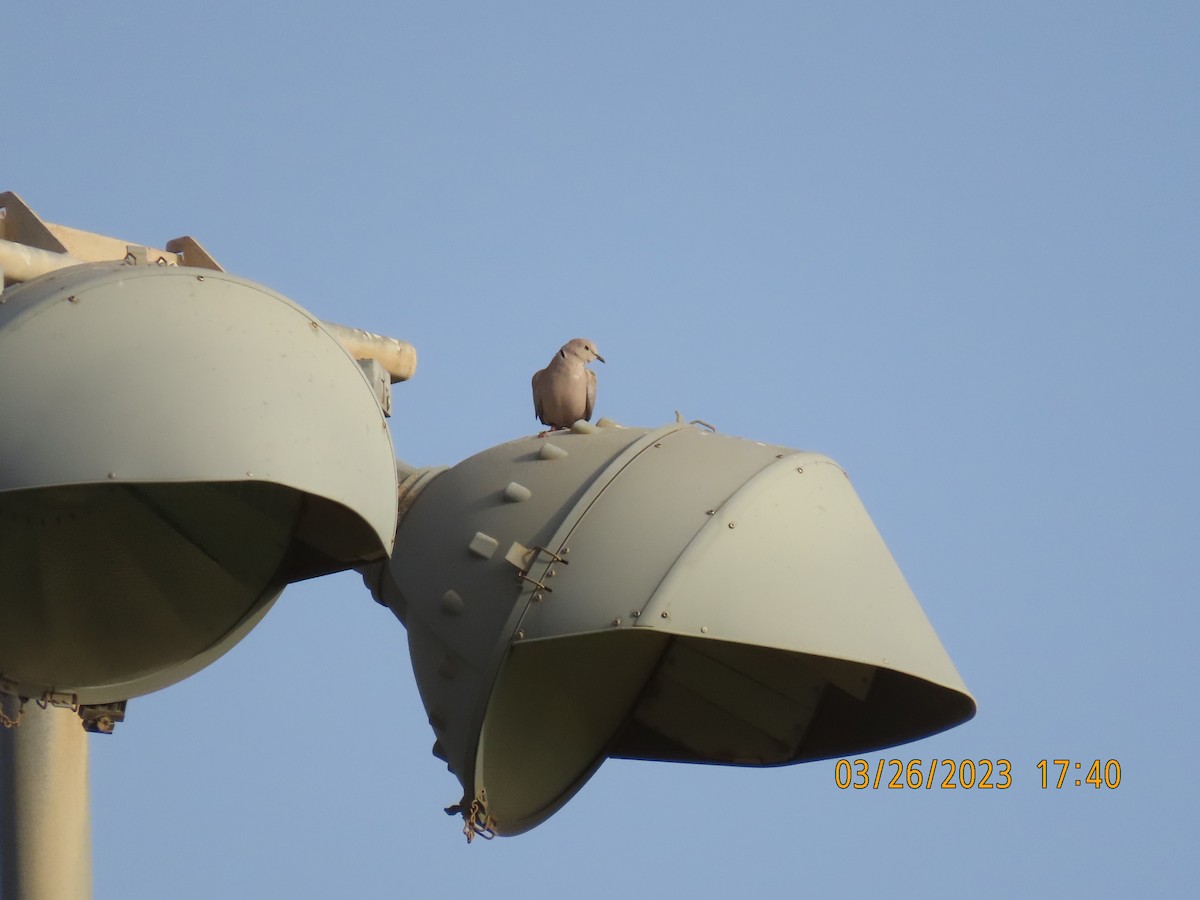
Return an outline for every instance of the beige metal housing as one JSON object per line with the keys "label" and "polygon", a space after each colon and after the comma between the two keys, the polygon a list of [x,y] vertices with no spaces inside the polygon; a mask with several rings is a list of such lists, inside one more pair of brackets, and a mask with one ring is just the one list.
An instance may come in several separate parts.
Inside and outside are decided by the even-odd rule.
{"label": "beige metal housing", "polygon": [[390,579],[381,594],[408,626],[413,667],[437,737],[435,749],[462,783],[464,798],[457,806],[472,832],[511,834],[533,827],[560,807],[608,756],[750,765],[776,765],[863,752],[932,734],[973,716],[973,701],[841,468],[823,455],[753,442],[678,423],[654,430],[580,425],[575,430],[501,444],[425,480],[416,496],[404,499]]}
{"label": "beige metal housing", "polygon": [[280,294],[223,272],[178,266],[117,263],[73,265],[9,289],[0,298],[0,512],[0,592],[7,598],[0,623],[0,691],[75,705],[123,700],[176,682],[224,653],[258,621],[287,582],[387,557],[394,538],[397,482],[391,440],[374,384],[321,322]]}

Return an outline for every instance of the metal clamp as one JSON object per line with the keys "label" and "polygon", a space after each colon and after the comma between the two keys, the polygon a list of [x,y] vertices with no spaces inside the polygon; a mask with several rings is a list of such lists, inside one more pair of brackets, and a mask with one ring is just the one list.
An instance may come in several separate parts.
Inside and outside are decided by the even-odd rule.
{"label": "metal clamp", "polygon": [[527,582],[533,585],[539,590],[549,593],[553,593],[553,589],[549,587],[542,582],[530,577],[523,572],[517,572],[517,580]]}
{"label": "metal clamp", "polygon": [[535,544],[531,549],[541,554],[545,554],[551,557],[554,562],[559,562],[565,565],[569,564],[569,560],[549,549]]}
{"label": "metal clamp", "polygon": [[[15,728],[21,723],[28,698],[20,697],[7,693],[0,693],[0,725],[6,728]],[[16,716],[9,716],[8,709],[11,701],[16,701]]]}
{"label": "metal clamp", "polygon": [[461,802],[445,808],[446,815],[462,815],[464,820],[463,832],[467,839],[468,844],[477,836],[489,841],[497,835],[492,817],[487,813],[484,799],[486,795],[481,790],[481,797],[474,799],[468,808],[465,804],[466,800],[465,795]]}
{"label": "metal clamp", "polygon": [[60,708],[67,708],[74,712],[78,713],[80,709],[77,695],[73,693],[46,691],[42,696],[35,701],[41,709],[46,709],[52,706]]}
{"label": "metal clamp", "polygon": [[476,798],[472,803],[468,811],[464,813],[464,832],[469,845],[476,835],[486,840],[492,840],[496,835],[493,818],[487,813],[484,803],[480,798]]}
{"label": "metal clamp", "polygon": [[92,733],[111,734],[117,724],[123,721],[125,717],[127,701],[118,701],[113,703],[92,705],[83,705],[79,707],[78,714],[81,718],[84,730]]}
{"label": "metal clamp", "polygon": [[[524,568],[517,572],[517,580],[528,582],[538,589],[553,594],[553,590],[544,583],[529,576],[529,573],[540,555],[544,554],[550,557],[552,561],[566,566],[570,562],[562,555],[540,545],[536,545],[525,551],[527,562]],[[553,569],[549,574],[553,576]]]}

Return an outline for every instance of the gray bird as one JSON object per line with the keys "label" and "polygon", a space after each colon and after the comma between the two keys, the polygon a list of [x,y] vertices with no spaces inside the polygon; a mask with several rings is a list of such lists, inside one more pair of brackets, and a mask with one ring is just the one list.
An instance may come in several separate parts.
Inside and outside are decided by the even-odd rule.
{"label": "gray bird", "polygon": [[535,373],[532,378],[532,388],[535,413],[538,419],[550,429],[570,428],[576,420],[589,420],[594,408],[596,392],[596,373],[586,367],[593,360],[605,361],[589,339],[575,338],[563,346],[554,356],[547,367]]}

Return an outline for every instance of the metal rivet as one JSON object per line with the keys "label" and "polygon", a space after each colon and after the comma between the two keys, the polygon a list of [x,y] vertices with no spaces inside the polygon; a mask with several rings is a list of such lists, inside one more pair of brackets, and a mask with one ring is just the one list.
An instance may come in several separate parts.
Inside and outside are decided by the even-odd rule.
{"label": "metal rivet", "polygon": [[482,532],[476,532],[469,543],[467,549],[475,556],[482,559],[491,559],[498,549],[499,543],[497,539]]}
{"label": "metal rivet", "polygon": [[440,606],[443,612],[450,615],[461,615],[465,609],[465,602],[461,596],[453,589],[449,589],[444,593],[440,599]]}
{"label": "metal rivet", "polygon": [[546,577],[551,578],[556,576],[556,570],[552,567],[547,570]]}
{"label": "metal rivet", "polygon": [[621,618],[616,618],[613,622],[614,627],[615,626],[619,626],[623,623],[622,622]]}
{"label": "metal rivet", "polygon": [[518,630],[516,633],[517,640],[524,639],[525,635],[524,630]]}
{"label": "metal rivet", "polygon": [[797,467],[796,470],[797,473],[801,473],[801,475],[804,471],[803,467]]}
{"label": "metal rivet", "polygon": [[700,630],[701,632],[702,633],[707,634],[709,630],[707,626],[702,626]]}
{"label": "metal rivet", "polygon": [[708,509],[705,514],[709,516],[715,515],[716,511],[716,509]]}
{"label": "metal rivet", "polygon": [[669,612],[665,611],[661,613],[661,618],[666,619],[670,618],[669,617]]}
{"label": "metal rivet", "polygon": [[631,617],[636,618],[640,617],[640,611],[635,610],[631,612]]}
{"label": "metal rivet", "polygon": [[732,521],[728,523],[728,527],[729,529],[733,529],[736,527],[736,523]]}
{"label": "metal rivet", "polygon": [[78,299],[76,295],[71,295],[66,298],[68,302],[73,304],[78,302]]}
{"label": "metal rivet", "polygon": [[196,278],[197,281],[203,281],[205,280],[205,276],[201,275],[197,275]]}
{"label": "metal rivet", "polygon": [[532,600],[536,602],[541,602],[543,599],[543,595],[540,591],[533,593]]}
{"label": "metal rivet", "polygon": [[509,502],[522,502],[531,498],[532,492],[526,487],[516,482],[510,482],[503,492],[504,499]]}

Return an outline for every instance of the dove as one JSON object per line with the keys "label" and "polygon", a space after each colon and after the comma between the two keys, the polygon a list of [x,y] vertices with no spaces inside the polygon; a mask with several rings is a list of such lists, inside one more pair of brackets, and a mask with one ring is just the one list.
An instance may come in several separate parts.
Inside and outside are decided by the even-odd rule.
{"label": "dove", "polygon": [[594,408],[596,392],[596,373],[586,367],[593,360],[605,361],[589,339],[575,338],[564,345],[554,356],[547,367],[535,373],[532,378],[532,390],[536,417],[551,430],[569,428],[576,420],[589,420]]}

